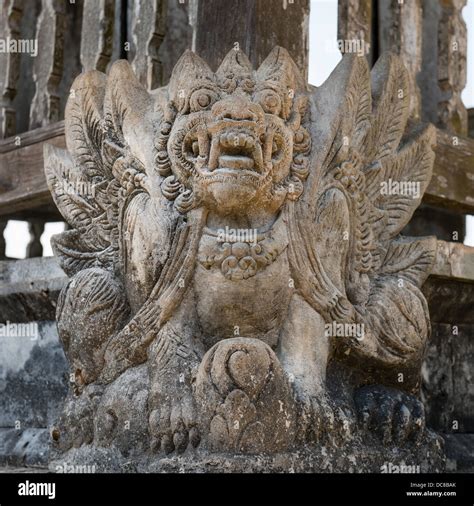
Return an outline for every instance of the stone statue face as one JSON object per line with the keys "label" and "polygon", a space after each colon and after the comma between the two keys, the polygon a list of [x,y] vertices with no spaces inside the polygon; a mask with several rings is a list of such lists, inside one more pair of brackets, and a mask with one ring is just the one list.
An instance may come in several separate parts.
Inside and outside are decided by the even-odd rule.
{"label": "stone statue face", "polygon": [[305,90],[294,64],[282,52],[274,51],[258,70],[254,71],[246,56],[242,52],[231,50],[216,73],[212,72],[202,60],[192,53],[185,54],[177,65],[168,88],[169,108],[174,114],[167,147],[172,173],[185,188],[193,192],[194,205],[201,204],[216,212],[239,214],[250,208],[256,211],[261,208],[279,209],[284,200],[290,185],[289,177],[294,154],[293,146],[295,135],[300,144],[309,137],[300,124],[305,110]]}

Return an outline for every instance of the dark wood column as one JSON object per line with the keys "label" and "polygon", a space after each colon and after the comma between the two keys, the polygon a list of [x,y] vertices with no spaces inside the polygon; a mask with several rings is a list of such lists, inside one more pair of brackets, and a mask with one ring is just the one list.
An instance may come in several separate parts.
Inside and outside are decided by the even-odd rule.
{"label": "dark wood column", "polygon": [[279,45],[286,48],[306,77],[308,64],[309,1],[308,0],[196,0],[194,26],[194,38],[193,49],[210,64],[211,68],[216,69],[227,52],[234,47],[235,42],[248,55],[251,62],[256,66],[262,62],[274,46]]}

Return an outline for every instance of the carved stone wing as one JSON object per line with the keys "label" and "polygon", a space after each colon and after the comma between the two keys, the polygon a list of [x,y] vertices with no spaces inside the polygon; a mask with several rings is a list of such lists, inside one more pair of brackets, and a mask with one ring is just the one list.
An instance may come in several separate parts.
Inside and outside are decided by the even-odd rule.
{"label": "carved stone wing", "polygon": [[[353,245],[347,267],[347,279],[354,278],[353,271],[376,274],[381,267],[381,262],[390,246],[390,241],[396,237],[408,222],[419,204],[431,178],[434,155],[432,148],[435,143],[435,129],[430,125],[421,126],[406,132],[409,94],[407,72],[402,62],[396,55],[385,54],[379,60],[370,74],[365,58],[347,54],[324,85],[314,93],[316,123],[322,120],[321,130],[327,131],[326,138],[315,136],[320,145],[315,145],[313,164],[314,168],[300,206],[308,206],[314,210],[329,188],[336,188],[345,195],[350,212],[349,241]],[[423,243],[424,247],[432,248],[432,241]],[[326,126],[331,122],[335,126],[331,129]]]}
{"label": "carved stone wing", "polygon": [[[407,71],[398,56],[387,54],[381,57],[370,73],[365,58],[347,54],[325,83],[314,91],[312,108],[313,136],[312,166],[304,193],[289,211],[290,227],[296,239],[289,244],[290,259],[302,296],[329,321],[356,322],[365,324],[367,339],[349,345],[355,352],[385,365],[407,364],[419,356],[429,332],[429,325],[414,326],[413,321],[428,321],[427,305],[419,288],[428,275],[435,258],[436,238],[407,238],[399,235],[420,203],[431,177],[434,157],[435,130],[431,125],[407,129],[409,93]],[[401,290],[410,299],[411,317],[408,312]]]}
{"label": "carved stone wing", "polygon": [[155,127],[163,121],[161,111],[154,113],[153,98],[137,80],[126,60],[114,63],[108,76],[94,70],[80,75],[73,84],[66,108],[66,140],[68,151],[46,145],[44,154],[46,178],[55,203],[71,229],[53,238],[53,246],[66,272],[71,276],[88,267],[99,267],[118,272],[122,270],[123,242],[121,234],[121,222],[124,210],[138,193],[154,194],[155,188],[145,171],[145,165],[154,171],[156,152],[153,139]]}
{"label": "carved stone wing", "polygon": [[80,171],[67,151],[47,144],[44,149],[45,168],[47,183],[55,203],[65,220],[73,229],[53,237],[52,243],[55,254],[59,257],[62,267],[68,275],[73,275],[84,268],[100,266],[108,269],[112,268],[114,257],[114,250],[110,242],[110,225],[108,221],[106,212],[99,204],[95,196],[96,191],[100,192],[100,183],[95,184]]}

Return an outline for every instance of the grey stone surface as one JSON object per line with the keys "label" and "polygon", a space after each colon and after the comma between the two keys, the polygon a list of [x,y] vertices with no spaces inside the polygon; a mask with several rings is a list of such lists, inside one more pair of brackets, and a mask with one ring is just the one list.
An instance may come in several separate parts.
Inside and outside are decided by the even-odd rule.
{"label": "grey stone surface", "polygon": [[40,257],[14,261],[0,261],[0,322],[27,322],[43,320],[55,320],[56,303],[60,290],[65,286],[67,278],[54,257]]}
{"label": "grey stone surface", "polygon": [[41,473],[41,474],[45,473],[49,473],[49,469],[46,467],[36,467],[13,466],[7,465],[5,466],[0,466],[0,473],[9,474],[20,474]]}
{"label": "grey stone surface", "polygon": [[31,322],[20,328],[15,325],[9,335],[0,337],[0,427],[15,427],[21,430],[29,428],[45,428],[50,426],[58,416],[58,412],[66,395],[68,382],[68,374],[66,360],[61,346],[59,342],[55,322]]}
{"label": "grey stone surface", "polygon": [[444,434],[447,462],[447,469],[453,472],[467,472],[474,473],[474,434]]}
{"label": "grey stone surface", "polygon": [[57,466],[78,465],[87,466],[90,470],[94,465],[95,472],[131,473],[129,472],[192,473],[329,473],[382,473],[390,465],[398,465],[413,466],[421,472],[440,472],[445,470],[445,459],[440,457],[444,443],[441,437],[429,432],[428,439],[419,448],[381,445],[379,440],[356,440],[340,447],[322,445],[317,448],[301,448],[297,451],[289,453],[242,455],[238,454],[230,456],[226,453],[211,453],[199,450],[194,453],[192,459],[188,454],[168,456],[158,459],[152,456],[141,460],[126,458],[115,445],[109,448],[84,446],[70,450],[67,455],[59,456],[55,455],[50,464],[50,470],[54,471]]}
{"label": "grey stone surface", "polygon": [[229,52],[215,73],[194,53],[187,51],[176,64],[168,86],[150,92],[137,80],[127,61],[114,62],[108,76],[93,70],[76,78],[66,110],[66,150],[45,146],[45,170],[50,191],[70,230],[53,238],[53,248],[70,280],[58,299],[58,330],[75,381],[53,434],[52,463],[96,464],[103,471],[220,469],[230,471],[374,471],[409,459],[426,471],[441,471],[445,463],[440,437],[426,429],[423,403],[418,399],[420,372],[430,328],[428,307],[420,288],[428,276],[437,254],[435,237],[412,238],[399,235],[420,202],[431,176],[435,133],[431,126],[409,125],[409,77],[399,57],[383,54],[370,73],[366,59],[347,53],[325,84],[317,89],[308,87],[286,50],[277,46],[257,70],[237,47]]}
{"label": "grey stone surface", "polygon": [[427,411],[427,424],[442,433],[452,434],[469,433],[474,432],[474,397],[472,364],[474,363],[474,326],[470,324],[433,324],[433,332],[428,346],[427,355],[422,369],[423,381],[423,394]]}
{"label": "grey stone surface", "polygon": [[429,303],[432,322],[441,323],[448,323],[453,322],[453,325],[474,324],[474,306],[472,302],[474,299],[474,283],[457,281],[447,278],[431,276],[423,286],[423,292]]}
{"label": "grey stone surface", "polygon": [[49,452],[50,440],[49,430],[43,428],[19,430],[14,429],[0,428],[0,466],[11,466],[20,467],[26,466],[30,469],[35,468],[45,469],[49,460]]}

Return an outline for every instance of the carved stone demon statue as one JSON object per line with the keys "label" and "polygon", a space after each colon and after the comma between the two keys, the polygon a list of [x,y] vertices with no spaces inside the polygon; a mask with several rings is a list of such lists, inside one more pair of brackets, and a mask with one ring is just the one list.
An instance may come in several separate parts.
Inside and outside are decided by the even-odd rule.
{"label": "carved stone demon statue", "polygon": [[[140,85],[126,60],[114,63],[108,76],[94,70],[79,76],[73,84],[66,112],[67,151],[47,146],[44,155],[49,188],[70,229],[54,238],[53,247],[71,281],[61,292],[57,313],[59,334],[72,369],[72,389],[57,427],[52,432],[57,459],[105,461],[104,470],[125,460],[135,469],[173,469],[173,464],[209,468],[224,460],[228,469],[259,469],[252,455],[260,455],[268,469],[346,469],[360,457],[360,469],[378,469],[386,448],[395,443],[399,448],[438,447],[436,436],[425,429],[422,403],[417,398],[421,362],[430,327],[427,304],[420,290],[435,257],[435,238],[411,239],[400,235],[429,183],[433,161],[434,130],[413,125],[406,131],[409,96],[407,72],[397,56],[383,55],[370,74],[365,58],[346,55],[322,87],[309,89],[285,49],[275,48],[257,71],[242,52],[231,50],[215,73],[197,55],[187,51],[177,63],[168,86],[149,92]],[[328,452],[343,459],[328,467],[323,458]],[[371,445],[378,457],[368,458],[363,449]]]}

